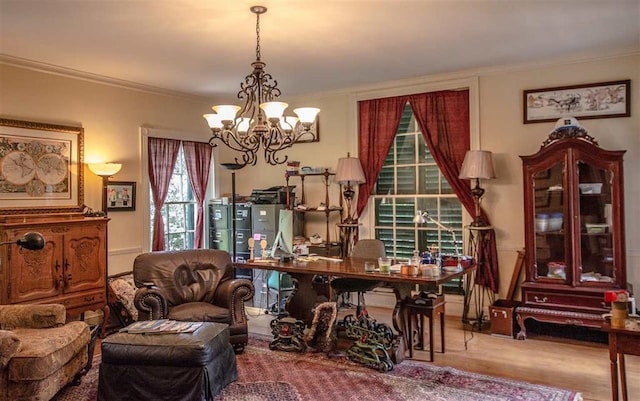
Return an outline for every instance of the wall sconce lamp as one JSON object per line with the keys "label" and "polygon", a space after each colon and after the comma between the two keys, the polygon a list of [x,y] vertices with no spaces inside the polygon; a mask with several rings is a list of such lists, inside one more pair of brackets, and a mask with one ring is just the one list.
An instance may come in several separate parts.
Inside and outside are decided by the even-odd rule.
{"label": "wall sconce lamp", "polygon": [[366,182],[365,176],[359,159],[356,157],[350,157],[349,152],[346,157],[339,159],[335,178],[337,182],[344,186],[343,196],[345,200],[347,210],[346,217],[342,222],[349,224],[357,222],[357,218],[351,214],[351,206],[355,191],[352,189],[354,184],[358,185]]}
{"label": "wall sconce lamp", "polygon": [[2,242],[0,242],[0,245],[17,244],[18,246],[28,250],[40,250],[44,248],[45,244],[45,239],[40,233],[36,232],[28,232],[21,237],[17,240]]}
{"label": "wall sconce lamp", "polygon": [[459,179],[475,179],[475,187],[471,189],[474,201],[475,211],[474,219],[471,225],[475,227],[485,226],[488,224],[481,217],[480,203],[485,191],[480,185],[480,179],[491,179],[495,178],[495,174],[492,159],[492,154],[490,151],[476,150],[469,150],[466,154],[459,175]]}
{"label": "wall sconce lamp", "polygon": [[107,217],[108,180],[111,177],[117,173],[121,170],[122,164],[120,163],[91,163],[87,165],[91,171],[98,176],[102,177],[102,210]]}

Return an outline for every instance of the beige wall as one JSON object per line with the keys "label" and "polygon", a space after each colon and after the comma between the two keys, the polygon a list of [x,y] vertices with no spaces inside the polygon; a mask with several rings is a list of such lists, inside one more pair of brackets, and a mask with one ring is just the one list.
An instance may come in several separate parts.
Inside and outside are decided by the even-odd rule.
{"label": "beige wall", "polygon": [[[632,118],[583,120],[582,125],[607,149],[626,149],[625,166],[626,235],[628,277],[636,289],[640,289],[640,236],[639,227],[640,182],[636,175],[640,165],[640,106],[637,87],[640,80],[640,54],[585,62],[473,72],[465,75],[478,79],[478,126],[480,147],[494,153],[498,178],[482,184],[488,190],[484,202],[497,231],[499,258],[501,269],[501,295],[506,292],[518,249],[524,246],[522,179],[520,155],[535,153],[553,127],[554,123],[522,124],[522,90],[623,79],[632,79]],[[139,126],[144,125],[157,128],[185,131],[208,140],[208,130],[201,116],[213,102],[195,98],[149,93],[0,65],[0,113],[3,117],[64,124],[81,125],[85,128],[86,156],[121,162],[125,165],[116,179],[144,182],[141,172]],[[312,104],[321,108],[320,123],[320,143],[297,145],[286,153],[291,160],[299,160],[304,165],[335,168],[338,159],[350,151],[355,155],[357,147],[355,116],[355,100],[377,90],[403,91],[402,87],[415,87],[442,78],[425,77],[419,79],[347,89],[341,93],[319,94],[296,99],[284,99],[293,105]],[[112,213],[109,228],[110,274],[130,269],[133,257],[144,249],[144,239],[148,233],[139,208],[135,213]],[[257,165],[247,167],[235,174],[239,194],[249,194],[252,189],[284,184],[284,166],[271,167],[259,160]],[[87,205],[100,209],[100,187],[98,178],[87,172],[85,197]],[[323,199],[323,187],[319,179],[306,181],[308,204],[315,204]],[[230,192],[230,173],[219,171],[219,193]],[[307,234],[324,233],[322,221],[310,225]],[[331,185],[331,203],[337,203],[339,192],[336,185]],[[217,160],[229,162],[229,153],[220,148]],[[139,206],[144,197],[139,192]]]}
{"label": "beige wall", "polygon": [[[140,143],[139,127],[143,125],[168,128],[181,129],[188,132],[200,132],[204,142],[208,139],[209,131],[201,114],[207,110],[210,102],[199,99],[155,94],[108,85],[0,65],[0,115],[5,118],[84,127],[85,141],[85,161],[111,161],[123,163],[122,169],[113,180],[141,182]],[[138,200],[135,212],[110,212],[109,235],[109,274],[131,269],[132,258],[142,251],[142,238],[148,234],[148,229],[142,227],[141,201],[142,189],[138,186]],[[85,204],[97,211],[101,209],[101,179],[85,168]]]}

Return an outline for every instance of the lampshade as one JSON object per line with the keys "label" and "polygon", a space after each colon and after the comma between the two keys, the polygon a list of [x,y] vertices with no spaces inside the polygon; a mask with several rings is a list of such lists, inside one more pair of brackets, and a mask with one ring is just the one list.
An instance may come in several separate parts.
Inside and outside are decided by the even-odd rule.
{"label": "lampshade", "polygon": [[91,163],[87,165],[91,171],[95,174],[102,177],[110,177],[114,175],[121,170],[122,164],[120,163]]}
{"label": "lampshade", "polygon": [[41,233],[35,232],[27,232],[20,238],[16,240],[12,241],[1,242],[0,245],[12,244],[16,244],[20,247],[24,248],[28,250],[39,250],[43,249],[45,245],[45,240]]}
{"label": "lampshade", "polygon": [[416,214],[412,220],[414,224],[423,224],[427,221],[424,215],[421,210],[417,210]]}
{"label": "lampshade", "polygon": [[492,154],[490,151],[476,150],[469,150],[466,154],[460,171],[459,178],[462,179],[490,179],[495,178],[495,174],[492,161]]}
{"label": "lampshade", "polygon": [[335,178],[338,183],[345,184],[349,183],[352,184],[358,184],[366,182],[365,176],[360,162],[358,158],[352,157],[348,154],[347,157],[341,158],[338,161],[338,165]]}

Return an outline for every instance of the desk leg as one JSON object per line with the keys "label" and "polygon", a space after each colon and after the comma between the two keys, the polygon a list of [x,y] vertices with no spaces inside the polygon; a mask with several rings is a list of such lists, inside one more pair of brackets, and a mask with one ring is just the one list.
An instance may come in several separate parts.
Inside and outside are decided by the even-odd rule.
{"label": "desk leg", "polygon": [[412,346],[412,335],[409,329],[408,324],[410,317],[407,310],[406,305],[411,296],[414,285],[405,283],[394,282],[391,283],[396,299],[396,303],[392,317],[393,328],[397,331],[400,342],[396,351],[396,364],[402,362],[405,358],[406,347]]}
{"label": "desk leg", "polygon": [[312,283],[313,275],[301,273],[289,273],[295,281],[295,287],[287,301],[285,308],[291,317],[304,321],[308,328],[311,326],[313,319],[313,309],[316,303],[317,295]]}
{"label": "desk leg", "polygon": [[617,346],[616,342],[617,338],[615,334],[609,333],[609,344],[610,366],[611,381],[612,397],[612,401],[619,401],[618,378],[618,368],[617,363],[618,355],[616,351]]}
{"label": "desk leg", "polygon": [[627,384],[626,379],[626,375],[625,356],[623,353],[619,353],[618,356],[618,360],[620,376],[620,384],[622,391],[622,400],[624,401],[628,401]]}

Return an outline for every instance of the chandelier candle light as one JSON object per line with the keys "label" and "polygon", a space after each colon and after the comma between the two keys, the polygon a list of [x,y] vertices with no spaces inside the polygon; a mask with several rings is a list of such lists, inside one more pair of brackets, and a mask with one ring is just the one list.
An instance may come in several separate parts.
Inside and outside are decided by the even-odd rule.
{"label": "chandelier candle light", "polygon": [[261,61],[260,44],[260,15],[266,13],[267,8],[262,6],[254,6],[249,9],[256,15],[256,59],[252,64],[253,72],[245,77],[236,96],[245,102],[242,107],[234,105],[219,105],[211,107],[215,113],[203,115],[213,133],[209,142],[214,148],[220,142],[235,151],[242,153],[242,160],[235,158],[236,164],[255,165],[257,160],[256,153],[263,147],[265,161],[272,165],[284,164],[289,156],[281,157],[278,153],[303,140],[314,141],[318,134],[311,129],[320,110],[312,107],[295,108],[294,112],[298,117],[282,116],[289,104],[273,100],[280,96],[281,92],[272,76],[264,71],[265,63]]}
{"label": "chandelier candle light", "polygon": [[495,174],[492,159],[492,154],[490,151],[476,150],[469,150],[466,154],[459,175],[459,179],[475,179],[475,187],[471,189],[474,201],[475,209],[475,215],[471,226],[478,227],[487,225],[481,216],[480,203],[485,191],[480,185],[480,179],[491,179],[495,178]]}
{"label": "chandelier candle light", "polygon": [[346,217],[343,223],[349,224],[357,222],[357,218],[351,214],[351,207],[355,192],[353,189],[353,185],[358,185],[366,182],[365,176],[359,159],[355,157],[350,157],[349,152],[346,157],[339,159],[335,178],[337,182],[344,186],[343,196],[345,200],[347,212]]}

